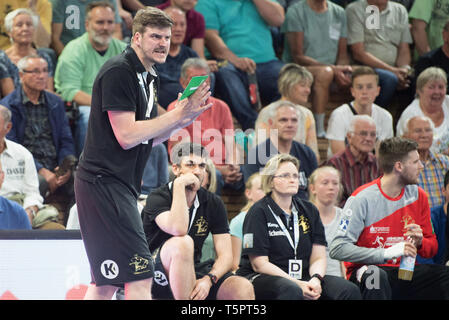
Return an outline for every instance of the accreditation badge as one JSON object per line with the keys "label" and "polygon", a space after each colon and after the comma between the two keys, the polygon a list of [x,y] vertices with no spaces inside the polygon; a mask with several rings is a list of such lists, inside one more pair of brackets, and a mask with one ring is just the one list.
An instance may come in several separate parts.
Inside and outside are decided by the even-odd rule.
{"label": "accreditation badge", "polygon": [[290,259],[289,260],[289,269],[288,267],[289,275],[292,277],[298,280],[301,280],[302,278],[302,260]]}

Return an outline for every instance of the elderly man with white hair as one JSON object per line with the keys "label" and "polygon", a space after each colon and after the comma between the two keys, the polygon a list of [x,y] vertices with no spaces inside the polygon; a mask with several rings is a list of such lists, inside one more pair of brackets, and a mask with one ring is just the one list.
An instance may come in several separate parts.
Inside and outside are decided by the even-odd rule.
{"label": "elderly man with white hair", "polygon": [[446,155],[432,151],[431,147],[433,143],[434,127],[433,121],[428,116],[416,116],[409,118],[404,124],[402,137],[416,141],[418,144],[418,151],[420,159],[424,167],[419,174],[419,181],[418,185],[424,189],[428,196],[430,209],[444,203],[445,198],[443,193],[444,181],[444,175],[449,169],[449,157]]}
{"label": "elderly man with white hair", "polygon": [[356,115],[352,119],[346,135],[348,143],[344,150],[337,153],[326,161],[324,165],[332,166],[341,172],[343,188],[342,196],[340,200],[339,206],[343,207],[346,201],[358,187],[375,179],[379,176],[379,171],[376,159],[373,153],[376,143],[377,138],[376,129],[376,124],[372,117],[365,115]]}

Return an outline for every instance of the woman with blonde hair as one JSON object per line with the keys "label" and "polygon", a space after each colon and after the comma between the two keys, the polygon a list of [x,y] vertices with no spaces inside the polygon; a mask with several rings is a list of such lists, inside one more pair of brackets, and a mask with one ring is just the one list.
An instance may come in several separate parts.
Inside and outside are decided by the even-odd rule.
{"label": "woman with blonde hair", "polygon": [[[314,171],[309,178],[309,199],[317,208],[319,212],[321,220],[323,224],[327,243],[330,244],[334,237],[341,219],[342,209],[337,206],[342,192],[341,175],[339,171],[333,167],[329,166],[323,166]],[[326,248],[327,266],[326,274],[335,276],[344,277],[345,271],[343,262],[329,258],[329,247]]]}
{"label": "woman with blonde hair", "polygon": [[[313,76],[306,68],[295,63],[287,63],[281,70],[278,77],[278,89],[281,95],[280,101],[288,101],[294,104],[297,110],[299,123],[297,133],[295,137],[296,141],[307,145],[313,150],[319,163],[319,152],[316,131],[315,120],[312,111],[306,107],[308,104],[308,98],[310,94],[313,81]],[[258,117],[255,124],[256,134],[258,129],[269,131],[268,119],[270,118],[270,107],[267,106],[260,110]]]}
{"label": "woman with blonde hair", "polygon": [[356,285],[342,278],[326,274],[326,241],[324,229],[317,209],[311,202],[301,199],[296,195],[299,187],[299,160],[288,154],[278,154],[268,161],[262,172],[262,188],[266,195],[249,209],[243,224],[243,247],[240,267],[236,273],[246,277],[253,283],[256,299],[274,300],[306,300],[329,299],[333,300],[350,299],[361,299],[360,290]]}
{"label": "woman with blonde hair", "polygon": [[233,265],[232,270],[234,271],[238,269],[240,261],[242,245],[242,239],[243,237],[242,232],[243,226],[243,222],[248,211],[254,203],[263,198],[265,195],[261,188],[261,177],[258,172],[251,175],[248,179],[245,185],[245,194],[247,201],[245,205],[241,210],[241,212],[232,219],[230,223],[230,229],[232,245],[233,257]]}

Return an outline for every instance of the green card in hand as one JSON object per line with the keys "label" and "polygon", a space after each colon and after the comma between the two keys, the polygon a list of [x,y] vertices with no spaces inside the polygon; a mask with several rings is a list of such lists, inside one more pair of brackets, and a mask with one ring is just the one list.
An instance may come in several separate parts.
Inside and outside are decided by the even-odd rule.
{"label": "green card in hand", "polygon": [[182,95],[179,100],[183,100],[183,99],[187,98],[195,92],[198,88],[208,77],[208,75],[204,76],[198,76],[192,77],[188,85],[185,89]]}

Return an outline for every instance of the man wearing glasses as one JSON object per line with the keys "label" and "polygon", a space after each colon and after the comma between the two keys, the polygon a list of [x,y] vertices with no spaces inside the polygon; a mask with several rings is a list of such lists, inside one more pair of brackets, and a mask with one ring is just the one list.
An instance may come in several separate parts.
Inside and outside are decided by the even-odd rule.
{"label": "man wearing glasses", "polygon": [[280,100],[267,105],[268,123],[270,127],[268,139],[262,128],[256,132],[256,137],[259,144],[249,150],[248,155],[245,160],[245,164],[242,166],[242,170],[245,183],[250,176],[264,167],[270,158],[280,153],[284,153],[289,154],[299,159],[300,163],[299,175],[298,176],[299,181],[298,196],[302,199],[308,200],[307,182],[308,178],[318,166],[316,157],[314,151],[307,145],[294,140],[297,134],[300,116],[300,112],[296,105],[288,101]]}
{"label": "man wearing glasses", "polygon": [[352,120],[349,128],[346,134],[348,144],[344,149],[333,156],[324,164],[332,166],[341,172],[342,177],[343,191],[339,206],[343,207],[348,197],[360,186],[373,180],[378,177],[380,173],[378,168],[376,159],[373,153],[376,143],[376,125],[373,119],[367,115],[355,115]]}
{"label": "man wearing glasses", "polygon": [[[152,295],[154,299],[199,300],[211,299],[226,300],[241,300],[254,299],[254,292],[251,283],[246,279],[232,274],[232,249],[226,210],[222,201],[218,196],[200,187],[206,174],[206,152],[203,146],[187,142],[181,142],[174,147],[172,153],[173,172],[176,177],[174,180],[150,193],[143,211],[143,224],[149,247],[155,261],[155,268]],[[212,234],[216,256],[216,260],[209,260],[200,263],[203,244],[210,231]]]}
{"label": "man wearing glasses", "polygon": [[74,203],[73,178],[71,170],[64,171],[60,168],[65,158],[74,159],[75,152],[73,139],[66,115],[63,101],[57,96],[45,90],[48,78],[48,66],[46,60],[36,54],[22,58],[17,64],[22,85],[3,99],[0,103],[10,109],[12,114],[12,128],[6,138],[22,145],[32,153],[39,176],[41,194],[45,196],[46,203],[60,198],[62,206],[60,223],[66,224],[69,209]]}

